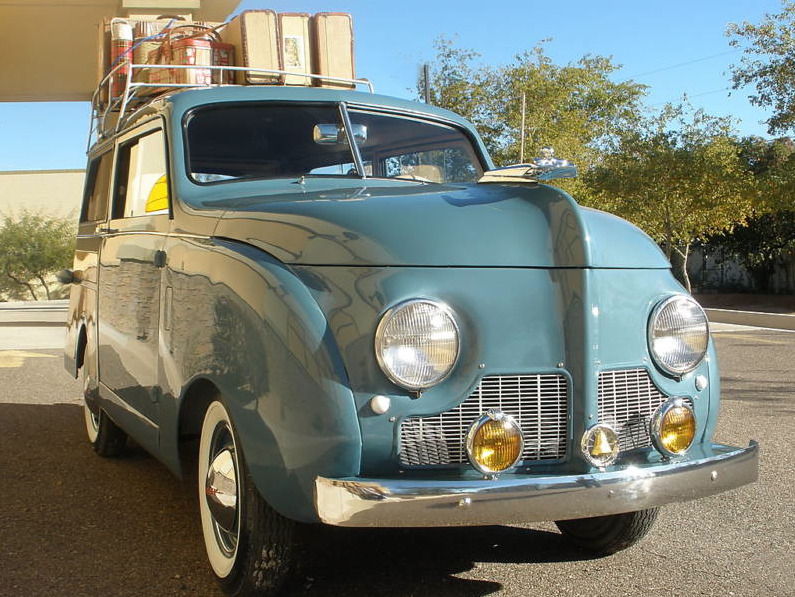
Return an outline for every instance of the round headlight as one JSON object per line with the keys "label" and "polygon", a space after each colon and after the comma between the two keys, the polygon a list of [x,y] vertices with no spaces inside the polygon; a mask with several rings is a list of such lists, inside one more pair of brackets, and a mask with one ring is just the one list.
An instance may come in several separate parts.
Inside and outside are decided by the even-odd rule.
{"label": "round headlight", "polygon": [[398,305],[385,314],[378,326],[375,339],[375,352],[380,367],[392,382],[409,390],[421,390],[439,383],[449,375],[459,356],[460,344],[458,328],[450,309],[442,304],[426,300],[411,300]]}
{"label": "round headlight", "polygon": [[651,353],[658,365],[664,370],[674,375],[681,375],[695,369],[703,359],[707,350],[709,335],[707,317],[703,310],[697,302],[686,296],[680,295],[666,299],[655,308],[649,323],[648,338]]}
{"label": "round headlight", "polygon": [[524,446],[523,436],[520,427],[513,418],[500,411],[494,411],[490,410],[473,423],[467,434],[466,441],[467,453],[471,463],[478,471],[486,475],[490,475],[504,471],[514,466],[521,457]]}
{"label": "round headlight", "polygon": [[683,398],[673,398],[660,406],[655,412],[651,420],[650,435],[655,446],[661,453],[669,456],[682,455],[690,448],[695,437],[696,429],[696,422],[693,410]]}

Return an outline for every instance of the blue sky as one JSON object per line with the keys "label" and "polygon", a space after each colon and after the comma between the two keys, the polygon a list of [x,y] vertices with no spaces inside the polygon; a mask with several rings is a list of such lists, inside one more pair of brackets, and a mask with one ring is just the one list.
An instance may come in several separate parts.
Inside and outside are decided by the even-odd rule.
{"label": "blue sky", "polygon": [[[767,136],[762,123],[769,115],[749,104],[746,91],[730,92],[730,65],[739,61],[741,53],[731,48],[725,35],[727,23],[747,20],[758,24],[766,13],[780,12],[781,0],[668,0],[664,2],[621,0],[550,2],[504,0],[488,3],[470,1],[410,0],[391,2],[375,0],[244,0],[238,9],[270,8],[280,12],[349,12],[353,14],[356,43],[357,75],[371,79],[379,93],[411,98],[421,64],[434,58],[433,41],[441,35],[455,40],[457,46],[477,51],[486,64],[506,64],[518,53],[535,46],[542,39],[551,38],[545,50],[559,65],[574,61],[588,53],[610,56],[623,67],[615,75],[615,80],[632,79],[650,86],[649,105],[656,106],[680,100],[685,93],[694,106],[704,108],[709,114],[734,117],[740,134]],[[84,168],[88,103],[0,103],[0,171]]]}

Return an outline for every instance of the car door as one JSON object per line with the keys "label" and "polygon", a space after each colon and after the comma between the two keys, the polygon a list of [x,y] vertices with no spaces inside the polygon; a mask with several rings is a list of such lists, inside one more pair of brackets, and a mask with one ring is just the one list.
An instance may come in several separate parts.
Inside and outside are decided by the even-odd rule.
{"label": "car door", "polygon": [[161,304],[161,280],[165,259],[164,249],[169,225],[167,166],[165,135],[159,120],[142,127],[121,138],[117,145],[110,219],[106,228],[101,230],[102,238],[99,265],[98,306],[99,318],[98,339],[99,377],[102,388],[115,406],[115,419],[124,418],[124,428],[146,447],[157,446],[158,404],[160,393],[158,378],[158,333]]}

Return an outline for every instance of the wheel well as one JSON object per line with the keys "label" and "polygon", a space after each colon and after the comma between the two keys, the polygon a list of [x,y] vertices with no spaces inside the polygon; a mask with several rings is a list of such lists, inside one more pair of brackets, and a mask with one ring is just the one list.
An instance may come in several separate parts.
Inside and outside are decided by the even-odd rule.
{"label": "wheel well", "polygon": [[183,464],[183,471],[186,464],[195,459],[198,449],[198,443],[205,414],[210,404],[221,393],[211,381],[204,379],[198,379],[191,384],[186,391],[180,405],[179,418],[179,442],[180,458]]}
{"label": "wheel well", "polygon": [[76,350],[76,368],[78,372],[81,369],[84,363],[85,357],[85,352],[87,345],[87,334],[85,326],[81,326],[78,339]]}

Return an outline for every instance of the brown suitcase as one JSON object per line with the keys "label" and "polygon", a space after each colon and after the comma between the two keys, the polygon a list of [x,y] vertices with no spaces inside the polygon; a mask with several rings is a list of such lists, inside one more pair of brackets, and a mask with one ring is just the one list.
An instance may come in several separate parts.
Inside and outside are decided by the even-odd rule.
{"label": "brown suitcase", "polygon": [[[235,65],[272,70],[283,70],[279,45],[278,26],[276,13],[271,10],[250,10],[243,12],[230,21],[220,32],[222,41],[235,46]],[[237,71],[235,80],[239,84],[280,84],[283,76],[243,71]]]}
{"label": "brown suitcase", "polygon": [[[283,70],[289,72],[310,74],[314,72],[311,38],[310,22],[311,18],[309,14],[301,13],[281,13],[277,16],[279,20],[280,42]],[[312,78],[289,74],[284,77],[284,85],[312,85]]]}
{"label": "brown suitcase", "polygon": [[[312,18],[315,65],[317,74],[332,78],[355,79],[354,46],[352,21],[350,13],[318,13]],[[330,80],[316,79],[315,84],[323,87],[346,88],[351,89],[356,85]]]}
{"label": "brown suitcase", "polygon": [[[134,23],[133,63],[140,65],[147,63],[151,52],[159,48],[163,42],[165,37],[163,34],[167,28],[186,24],[186,21],[180,17],[170,17],[168,18],[161,18],[149,21],[138,21]],[[134,74],[134,81],[148,83],[148,72],[144,69],[138,69]]]}

